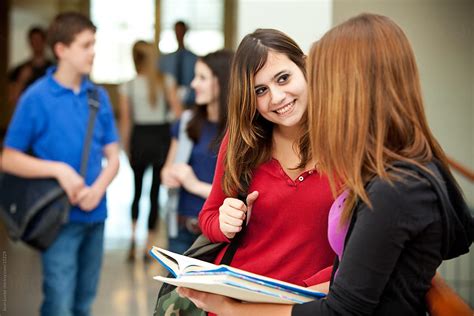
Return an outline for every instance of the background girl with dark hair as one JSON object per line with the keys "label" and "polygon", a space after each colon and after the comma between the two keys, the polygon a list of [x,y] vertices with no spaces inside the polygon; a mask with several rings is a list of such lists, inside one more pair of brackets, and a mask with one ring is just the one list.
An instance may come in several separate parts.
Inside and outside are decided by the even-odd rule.
{"label": "background girl with dark hair", "polygon": [[225,50],[220,50],[198,59],[195,66],[195,76],[191,84],[196,94],[196,105],[193,109],[192,117],[186,128],[186,133],[194,144],[188,163],[174,163],[179,144],[180,120],[172,126],[172,139],[166,162],[161,174],[163,184],[170,188],[177,188],[181,187],[178,205],[178,237],[169,237],[169,250],[178,253],[183,253],[194,241],[200,232],[197,220],[198,213],[209,194],[214,173],[217,157],[217,149],[220,143],[221,136],[226,125],[229,76],[233,53]]}

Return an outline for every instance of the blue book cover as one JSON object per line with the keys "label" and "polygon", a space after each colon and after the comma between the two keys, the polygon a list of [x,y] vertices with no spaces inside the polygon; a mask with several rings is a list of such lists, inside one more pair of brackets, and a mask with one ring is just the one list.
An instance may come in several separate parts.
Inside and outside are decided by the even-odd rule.
{"label": "blue book cover", "polygon": [[157,276],[153,279],[173,285],[191,288],[196,290],[228,296],[242,301],[268,303],[293,304],[298,304],[322,298],[326,296],[326,294],[296,285],[224,265],[216,265],[196,259],[177,254],[154,246],[150,251],[151,255],[171,273],[173,277]]}

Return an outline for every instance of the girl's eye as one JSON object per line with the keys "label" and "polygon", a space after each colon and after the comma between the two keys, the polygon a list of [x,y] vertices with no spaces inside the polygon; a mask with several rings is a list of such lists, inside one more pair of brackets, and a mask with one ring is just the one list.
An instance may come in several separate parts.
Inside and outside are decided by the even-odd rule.
{"label": "girl's eye", "polygon": [[279,83],[283,83],[287,81],[288,81],[290,75],[288,74],[284,74],[279,77],[278,78],[277,82]]}
{"label": "girl's eye", "polygon": [[255,89],[255,92],[257,96],[260,96],[264,94],[266,90],[266,88],[264,87],[259,87]]}

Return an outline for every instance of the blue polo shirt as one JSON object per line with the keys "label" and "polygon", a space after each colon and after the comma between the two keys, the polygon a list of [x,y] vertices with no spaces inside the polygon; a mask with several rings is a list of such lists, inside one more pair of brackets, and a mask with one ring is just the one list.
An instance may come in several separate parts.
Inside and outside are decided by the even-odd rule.
{"label": "blue polo shirt", "polygon": [[[217,134],[217,124],[207,121],[202,125],[201,135],[198,142],[194,143],[192,151],[188,163],[193,170],[197,178],[201,181],[211,184],[214,177],[215,168],[217,161],[217,150],[210,148],[210,144]],[[178,205],[178,213],[186,216],[197,217],[205,201],[202,197],[193,194],[181,188]],[[180,120],[171,126],[172,137],[179,140],[179,130]]]}
{"label": "blue polo shirt", "polygon": [[[78,94],[69,88],[64,87],[53,78],[55,67],[51,67],[44,76],[27,89],[20,99],[8,129],[5,140],[4,146],[23,152],[32,152],[34,156],[44,160],[59,161],[67,163],[79,173],[83,146],[85,139],[89,114],[87,90],[95,87],[93,83],[84,76]],[[100,106],[96,116],[85,181],[87,185],[92,185],[102,171],[103,147],[118,140],[111,104],[107,94],[103,88],[98,87]],[[106,201],[105,195],[94,211],[86,212],[76,207],[71,207],[70,222],[103,222],[107,216]]]}

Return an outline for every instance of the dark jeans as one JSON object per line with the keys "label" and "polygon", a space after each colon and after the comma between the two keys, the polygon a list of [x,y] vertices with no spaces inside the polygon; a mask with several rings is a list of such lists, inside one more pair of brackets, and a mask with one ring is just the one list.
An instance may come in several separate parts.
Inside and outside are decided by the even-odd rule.
{"label": "dark jeans", "polygon": [[41,309],[41,316],[86,316],[90,315],[92,304],[96,294],[99,278],[103,254],[104,222],[98,223],[68,223],[64,225],[58,237],[48,249],[42,253],[43,283],[43,291],[44,297]]}
{"label": "dark jeans", "polygon": [[181,225],[178,231],[178,236],[175,238],[168,238],[168,249],[173,252],[180,254],[183,254],[193,243],[199,235],[189,232],[187,228]]}

